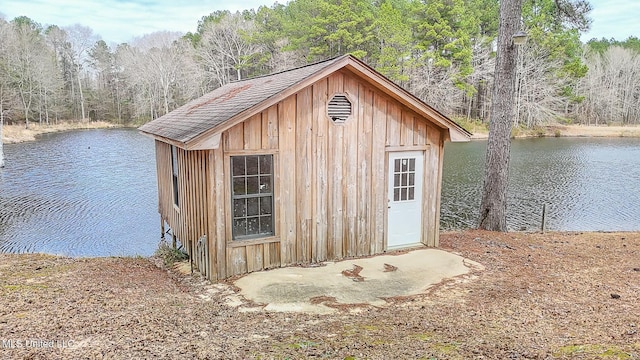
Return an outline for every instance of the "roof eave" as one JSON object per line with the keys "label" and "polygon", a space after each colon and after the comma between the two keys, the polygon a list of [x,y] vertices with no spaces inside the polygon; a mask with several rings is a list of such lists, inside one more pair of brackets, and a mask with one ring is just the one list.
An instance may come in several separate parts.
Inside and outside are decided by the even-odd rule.
{"label": "roof eave", "polygon": [[187,150],[188,150],[185,143],[172,139],[165,137],[160,136],[156,134],[152,133],[142,130],[138,129],[139,132],[144,135],[152,138],[161,142],[167,143],[174,146]]}
{"label": "roof eave", "polygon": [[346,68],[363,78],[372,80],[374,86],[383,91],[388,95],[407,106],[413,110],[426,115],[440,127],[447,130],[447,140],[454,142],[469,142],[472,134],[447,117],[418,98],[409,92],[378,73],[366,64],[355,58],[350,58],[353,60]]}
{"label": "roof eave", "polygon": [[286,89],[249,108],[242,111],[225,121],[197,135],[181,144],[187,150],[199,150],[209,148],[217,148],[222,133],[252,116],[272,106],[336,71],[343,68],[347,69],[364,79],[368,79],[370,83],[393,98],[419,113],[423,114],[446,132],[446,140],[454,142],[470,142],[471,134],[453,121],[412,94],[386,78],[358,59],[350,55],[345,55],[313,74],[303,79]]}

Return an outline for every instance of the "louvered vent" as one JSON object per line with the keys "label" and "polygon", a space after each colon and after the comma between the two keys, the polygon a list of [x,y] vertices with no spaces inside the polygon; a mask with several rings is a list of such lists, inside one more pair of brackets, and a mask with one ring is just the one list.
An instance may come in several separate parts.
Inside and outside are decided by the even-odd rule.
{"label": "louvered vent", "polygon": [[344,123],[351,114],[351,104],[345,95],[336,95],[328,102],[328,115],[331,120],[335,123]]}

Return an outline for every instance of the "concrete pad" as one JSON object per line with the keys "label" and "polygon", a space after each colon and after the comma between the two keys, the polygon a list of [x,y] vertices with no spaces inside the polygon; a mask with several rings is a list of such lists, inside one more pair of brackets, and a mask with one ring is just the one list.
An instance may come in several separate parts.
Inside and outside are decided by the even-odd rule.
{"label": "concrete pad", "polygon": [[430,248],[416,250],[396,255],[381,255],[369,258],[351,259],[338,262],[329,262],[317,267],[291,267],[251,273],[235,281],[234,285],[240,288],[240,295],[256,303],[267,304],[264,310],[279,311],[329,313],[336,310],[323,304],[342,305],[364,304],[383,307],[389,303],[384,298],[415,295],[425,292],[429,288],[445,279],[465,274],[475,269],[483,269],[482,265],[459,256],[442,250]]}

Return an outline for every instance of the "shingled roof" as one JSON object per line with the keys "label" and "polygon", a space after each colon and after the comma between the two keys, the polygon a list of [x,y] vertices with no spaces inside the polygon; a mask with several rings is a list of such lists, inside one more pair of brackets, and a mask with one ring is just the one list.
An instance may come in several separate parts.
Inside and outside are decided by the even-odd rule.
{"label": "shingled roof", "polygon": [[401,92],[403,96],[393,96],[398,99],[411,97],[412,102],[417,101],[422,108],[429,110],[428,117],[436,121],[441,126],[458,133],[457,139],[464,141],[470,134],[449,119],[389,80],[359,60],[347,54],[339,57],[289,70],[264,76],[233,82],[216,89],[140,127],[139,131],[189,149],[204,136],[210,135],[217,129],[222,131],[238,122],[243,120],[271,105],[274,101],[290,95],[329,74],[351,64],[350,69],[361,75],[366,79],[373,74],[380,78],[385,87],[395,87],[393,92]]}

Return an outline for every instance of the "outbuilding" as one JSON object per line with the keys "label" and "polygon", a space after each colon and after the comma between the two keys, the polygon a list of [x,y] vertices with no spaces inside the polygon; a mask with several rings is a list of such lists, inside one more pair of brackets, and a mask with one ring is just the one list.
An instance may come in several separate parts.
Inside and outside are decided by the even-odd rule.
{"label": "outbuilding", "polygon": [[193,266],[211,280],[223,279],[236,275],[270,268],[377,254],[398,248],[438,245],[442,161],[445,141],[468,141],[470,134],[450,119],[386,78],[355,57],[345,56],[265,76],[229,83],[143,126],[138,130],[155,138],[160,216],[163,231],[166,225],[189,253]]}

